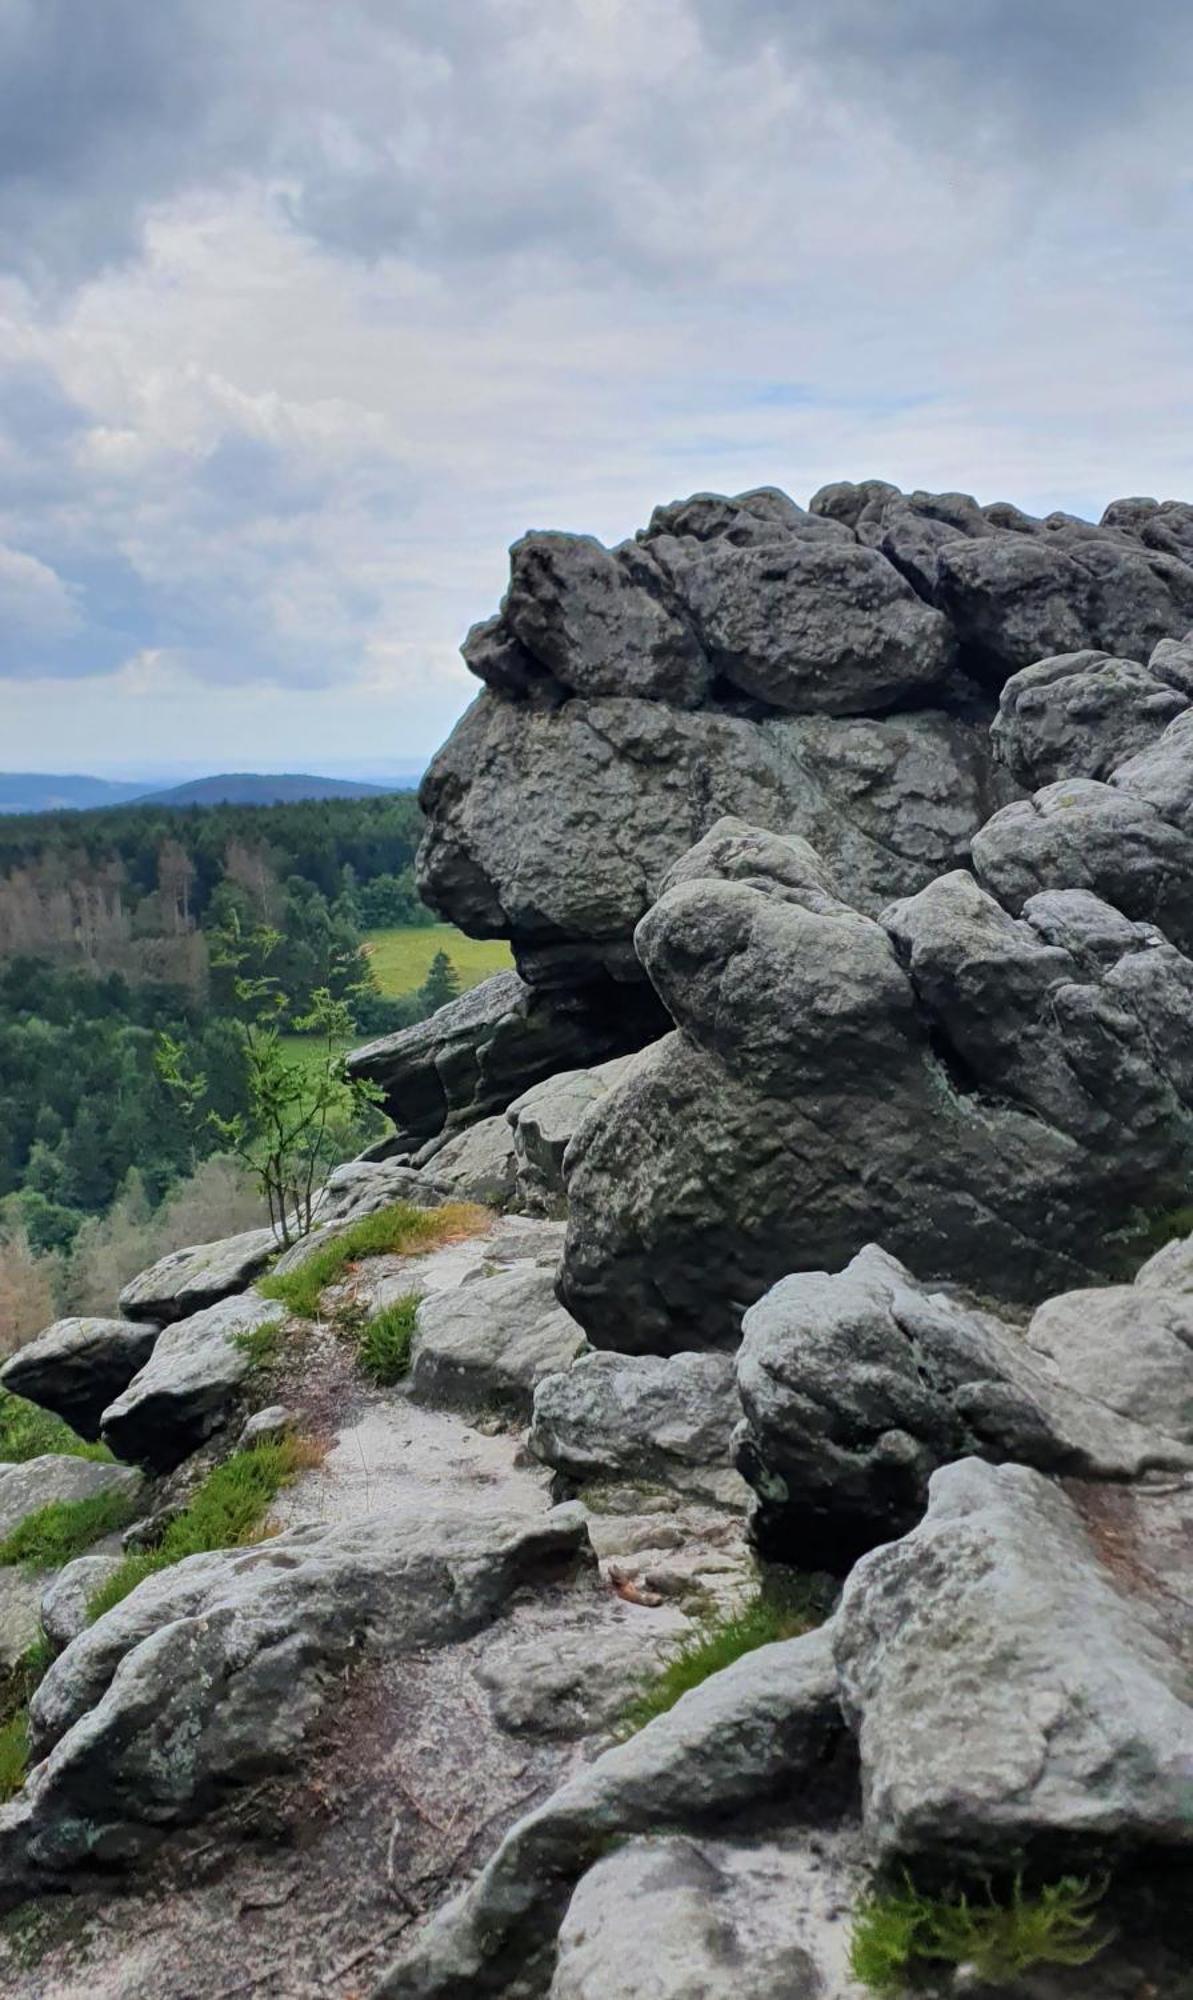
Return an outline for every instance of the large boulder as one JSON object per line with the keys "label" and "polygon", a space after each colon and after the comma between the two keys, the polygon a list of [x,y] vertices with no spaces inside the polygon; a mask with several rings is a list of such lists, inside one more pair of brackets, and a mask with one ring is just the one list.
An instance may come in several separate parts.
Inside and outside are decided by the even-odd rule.
{"label": "large boulder", "polygon": [[686,1489],[722,1491],[731,1461],[733,1436],[740,1412],[731,1357],[714,1353],[677,1354],[668,1358],[607,1353],[587,1354],[565,1372],[548,1375],[537,1385],[528,1445],[536,1457],[579,1483],[599,1479],[657,1480]]}
{"label": "large boulder", "polygon": [[1003,688],[991,734],[999,755],[1025,789],[1034,789],[1064,777],[1105,778],[1132,754],[1150,746],[1162,729],[1188,706],[1189,695],[1140,663],[1089,650],[1035,662],[1012,677]]}
{"label": "large boulder", "polygon": [[634,1059],[630,1056],[616,1058],[590,1069],[563,1071],[533,1086],[510,1104],[506,1113],[519,1181],[524,1194],[548,1209],[561,1205],[564,1192],[563,1162],[567,1147],[587,1110],[620,1081]]}
{"label": "large boulder", "polygon": [[457,1288],[429,1294],[418,1307],[411,1368],[411,1392],[415,1400],[436,1407],[494,1410],[528,1417],[537,1382],[570,1365],[586,1346],[583,1332],[555,1300],[554,1258],[542,1265],[517,1266],[474,1277]]}
{"label": "large boulder", "polygon": [[57,1413],[83,1438],[98,1439],[101,1414],[148,1360],[161,1328],[156,1322],[87,1317],[58,1320],[35,1340],[24,1345],[0,1370],[0,1386]]}
{"label": "large boulder", "polygon": [[279,1247],[272,1229],[262,1228],[217,1241],[173,1251],[131,1281],[120,1294],[120,1311],[128,1318],[161,1324],[185,1318],[242,1290],[259,1275]]}
{"label": "large boulder", "polygon": [[389,1657],[463,1637],[493,1619],[519,1587],[585,1558],[587,1545],[581,1509],[562,1508],[538,1518],[439,1512],[428,1522],[412,1512],[372,1513],[365,1521],[300,1526],[249,1549],[197,1555],[149,1579],[66,1647],[38,1688],[31,1711],[33,1769],[19,1800],[0,1810],[0,1900],[18,1900],[26,1883],[91,1862],[125,1862],[157,1843],[164,1827],[193,1819],[224,1793],[289,1765],[330,1698],[340,1697],[345,1672],[363,1657]]}
{"label": "large boulder", "polygon": [[784,1274],[843,1266],[866,1242],[878,1240],[924,1279],[961,1281],[996,1298],[1035,1301],[1110,1271],[1123,1255],[1123,1233],[1184,1199],[1193,1156],[1193,1054],[1185,1026],[1193,999],[1193,966],[1148,926],[1133,924],[1086,894],[1053,893],[1028,902],[1017,921],[958,870],[873,921],[839,901],[816,855],[799,840],[734,827],[717,829],[687,859],[636,934],[640,958],[677,1025],[586,1117],[566,1156],[570,1219],[560,1294],[596,1346],[662,1353],[735,1342],[742,1312]]}
{"label": "large boulder", "polygon": [[1179,1296],[1118,1287],[1065,1294],[1039,1309],[1027,1333],[953,1296],[926,1287],[884,1250],[868,1245],[841,1273],[807,1272],[785,1278],[745,1315],[736,1373],[745,1417],[739,1437],[739,1465],[758,1495],[755,1532],[767,1552],[808,1567],[843,1571],[866,1549],[913,1529],[925,1511],[930,1477],[939,1466],[972,1454],[998,1462],[1013,1460],[1052,1473],[1123,1481],[1155,1470],[1193,1468],[1193,1301]]}
{"label": "large boulder", "polygon": [[928,1516],[914,1534],[866,1555],[847,1582],[834,1627],[842,1701],[860,1742],[867,1840],[877,1860],[927,1861],[949,1869],[1044,1859],[1051,1871],[1105,1847],[1190,1847],[1189,1773],[1193,1766],[1193,1626],[1187,1614],[1193,1534],[1193,1482],[1064,1488],[1032,1470],[969,1459],[934,1475]]}
{"label": "large boulder", "polygon": [[600,981],[573,992],[537,992],[509,971],[480,983],[421,1023],[350,1052],[346,1063],[351,1074],[377,1084],[402,1141],[411,1152],[426,1151],[426,1143],[502,1111],[532,1083],[561,1070],[588,1065],[636,1047],[659,1031],[662,1016],[652,996],[639,987],[608,990]]}
{"label": "large boulder", "polygon": [[253,1335],[284,1317],[282,1308],[252,1293],[228,1299],[166,1327],[146,1364],[102,1415],[102,1437],[118,1456],[158,1471],[173,1469],[222,1423],[253,1366]]}

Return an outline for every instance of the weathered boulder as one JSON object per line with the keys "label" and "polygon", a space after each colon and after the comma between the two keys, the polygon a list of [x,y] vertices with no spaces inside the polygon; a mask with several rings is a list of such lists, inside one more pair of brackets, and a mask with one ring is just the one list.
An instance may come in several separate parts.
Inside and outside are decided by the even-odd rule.
{"label": "weathered boulder", "polygon": [[128,1318],[162,1324],[188,1317],[242,1290],[261,1272],[279,1246],[271,1229],[262,1228],[210,1243],[171,1252],[133,1280],[120,1292],[119,1309]]}
{"label": "weathered boulder", "polygon": [[970,1458],[934,1475],[928,1517],[910,1536],[866,1555],[848,1579],[834,1627],[841,1697],[860,1744],[866,1837],[877,1860],[930,1860],[949,1869],[1044,1856],[1050,1868],[1103,1844],[1187,1847],[1193,1840],[1188,1774],[1193,1767],[1193,1628],[1187,1615],[1193,1483],[1065,1488],[1020,1465],[995,1467]]}
{"label": "weathered boulder", "polygon": [[123,1496],[132,1504],[143,1487],[141,1476],[134,1468],[67,1455],[47,1454],[19,1463],[0,1466],[0,1541],[8,1537],[28,1518],[53,1504],[89,1500],[108,1494]]}
{"label": "weathered boulder", "polygon": [[421,1207],[436,1207],[444,1200],[444,1191],[437,1185],[433,1176],[424,1175],[404,1162],[393,1158],[371,1159],[367,1155],[336,1168],[316,1198],[312,1217],[320,1230],[343,1226],[398,1203]]}
{"label": "weathered boulder", "polygon": [[482,982],[420,1024],[351,1051],[346,1061],[351,1074],[374,1082],[383,1090],[386,1108],[412,1151],[442,1133],[448,1134],[499,1112],[531,1084],[559,1070],[599,1061],[639,1045],[659,1029],[660,1013],[652,997],[639,988],[627,989],[617,1004],[601,982],[574,992],[535,991],[511,971]]}
{"label": "weathered boulder", "polygon": [[564,1192],[563,1157],[584,1113],[624,1076],[634,1057],[619,1057],[590,1069],[565,1071],[548,1078],[514,1100],[506,1112],[518,1176],[525,1191],[538,1196],[545,1206],[561,1205]]}
{"label": "weathered boulder", "polygon": [[958,870],[873,921],[839,902],[815,854],[795,838],[717,828],[687,859],[635,935],[642,963],[677,1024],[587,1116],[567,1153],[569,1224],[560,1295],[597,1346],[663,1352],[734,1342],[741,1313],[783,1274],[844,1265],[865,1242],[879,1240],[923,1279],[954,1279],[996,1297],[1030,1300],[1084,1283],[1121,1256],[1121,1231],[1182,1200],[1193,1161],[1193,1051],[1185,1027],[1193,997],[1193,966],[1147,925],[1132,925],[1088,896],[1058,893],[1028,902],[1018,923]]}
{"label": "weathered boulder", "polygon": [[745,1316],[736,1375],[745,1417],[739,1436],[738,1465],[759,1496],[754,1531],[766,1552],[807,1567],[843,1571],[865,1550],[914,1528],[924,1512],[931,1475],[939,1466],[972,1454],[998,1462],[1015,1461],[1057,1474],[1124,1481],[1153,1470],[1193,1468],[1193,1302],[1127,1287],[1066,1294],[1039,1309],[1027,1334],[974,1306],[924,1286],[884,1250],[869,1245],[841,1273],[805,1272],[781,1280]]}
{"label": "weathered boulder", "polygon": [[40,1600],[40,1622],[46,1636],[56,1648],[64,1648],[89,1624],[89,1609],[92,1598],[120,1567],[124,1559],[119,1544],[78,1557],[65,1565],[43,1588]]}
{"label": "weathered boulder", "polygon": [[1193,1292],[1193,1235],[1176,1236],[1165,1243],[1142,1264],[1135,1276],[1134,1284],[1145,1291]]}
{"label": "weathered boulder", "polygon": [[83,1438],[97,1440],[102,1412],[148,1360],[161,1328],[155,1322],[84,1317],[59,1320],[15,1353],[0,1370],[0,1386],[57,1413]]}
{"label": "weathered boulder", "polygon": [[731,1357],[714,1353],[680,1353],[667,1358],[607,1353],[586,1354],[564,1373],[549,1375],[536,1386],[529,1444],[536,1457],[577,1481],[597,1479],[659,1479],[688,1490],[720,1489],[731,1460],[734,1428],[741,1414]]}
{"label": "weathered boulder", "polygon": [[419,1304],[411,1363],[411,1393],[417,1401],[436,1407],[499,1410],[522,1416],[529,1415],[535,1387],[543,1378],[569,1366],[587,1345],[582,1331],[555,1299],[554,1262],[544,1265],[515,1268],[473,1278],[456,1289],[430,1294]]}
{"label": "weathered boulder", "polygon": [[555,1964],[557,1936],[573,1886],[608,1848],[624,1836],[656,1832],[702,1832],[783,1799],[794,1822],[824,1820],[827,1799],[838,1808],[853,1771],[841,1726],[829,1638],[823,1630],[751,1653],[689,1693],[670,1711],[578,1773],[559,1792],[512,1828],[472,1886],[436,1914],[378,1986],[378,2000],[477,2000],[511,1991],[546,1994]]}
{"label": "weathered boulder", "polygon": [[252,1336],[284,1315],[282,1308],[250,1292],[221,1302],[165,1328],[147,1363],[102,1415],[102,1436],[116,1455],[161,1472],[177,1465],[222,1423],[253,1366]]}
{"label": "weathered boulder", "polygon": [[19,1899],[25,1883],[90,1862],[123,1863],[157,1842],[164,1827],[193,1819],[227,1790],[288,1765],[351,1664],[372,1654],[390,1656],[459,1639],[496,1616],[514,1590],[585,1556],[586,1540],[581,1510],[563,1507],[539,1518],[438,1514],[429,1524],[408,1511],[371,1514],[365,1522],[297,1527],[253,1548],[196,1556],[153,1576],[66,1647],[40,1685],[30,1712],[34,1766],[20,1799],[0,1810],[0,1898]]}
{"label": "weathered boulder", "polygon": [[505,1116],[496,1113],[459,1132],[436,1149],[423,1173],[452,1200],[473,1202],[499,1210],[519,1206],[518,1163],[513,1134]]}
{"label": "weathered boulder", "polygon": [[1027,790],[1067,778],[1105,779],[1134,752],[1150,747],[1156,736],[1189,705],[1189,696],[1140,663],[1089,650],[1038,661],[1016,674],[1005,684],[991,734],[999,757]]}

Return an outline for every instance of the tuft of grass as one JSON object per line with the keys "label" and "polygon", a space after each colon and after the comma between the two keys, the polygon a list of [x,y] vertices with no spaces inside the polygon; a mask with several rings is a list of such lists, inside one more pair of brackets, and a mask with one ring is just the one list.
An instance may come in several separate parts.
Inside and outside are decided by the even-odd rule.
{"label": "tuft of grass", "polygon": [[184,1510],[169,1523],[157,1548],[129,1554],[89,1601],[88,1620],[92,1623],[131,1592],[142,1580],[192,1555],[243,1546],[259,1538],[270,1505],[277,1493],[302,1471],[322,1461],[323,1448],[309,1438],[288,1435],[278,1440],[264,1441],[232,1455],[209,1473]]}
{"label": "tuft of grass", "polygon": [[400,1202],[350,1224],[336,1237],[314,1250],[299,1266],[283,1274],[274,1273],[257,1282],[260,1295],[281,1302],[294,1316],[316,1318],[323,1289],[341,1277],[349,1265],[364,1258],[384,1254],[406,1254],[427,1249],[475,1233],[486,1218],[485,1211],[469,1204],[450,1204],[437,1209],[422,1209]]}
{"label": "tuft of grass", "polygon": [[877,1994],[898,1994],[925,1961],[970,1968],[982,1982],[1007,1983],[1035,1965],[1084,1966],[1097,1957],[1110,1940],[1110,1933],[1097,1931],[1098,1909],[1108,1884],[1069,1876],[1029,1894],[1020,1874],[1012,1882],[1009,1898],[999,1901],[988,1881],[980,1900],[959,1889],[937,1896],[924,1895],[905,1874],[903,1888],[878,1891],[865,1898],[856,1912],[850,1951],[850,1970],[856,1979]]}
{"label": "tuft of grass", "polygon": [[362,1370],[378,1385],[389,1385],[404,1377],[410,1366],[412,1344],[420,1295],[410,1294],[399,1299],[362,1325],[356,1333],[358,1358]]}
{"label": "tuft of grass", "polygon": [[37,1570],[61,1568],[102,1537],[126,1527],[136,1513],[136,1500],[123,1490],[101,1492],[71,1501],[53,1501],[24,1518],[0,1544],[0,1567],[18,1565]]}
{"label": "tuft of grass", "polygon": [[280,1317],[252,1328],[247,1328],[233,1335],[232,1344],[247,1357],[253,1369],[259,1369],[270,1365],[277,1359],[284,1326],[284,1320]]}
{"label": "tuft of grass", "polygon": [[20,1791],[27,1773],[29,1749],[29,1702],[54,1657],[52,1647],[42,1634],[0,1681],[0,1805],[6,1803]]}
{"label": "tuft of grass", "polygon": [[826,1610],[816,1583],[810,1579],[791,1579],[781,1584],[770,1581],[744,1610],[707,1620],[679,1649],[652,1680],[646,1682],[626,1710],[618,1733],[623,1740],[671,1709],[682,1696],[750,1651],[774,1642],[795,1637],[822,1622]]}
{"label": "tuft of grass", "polygon": [[22,1463],[46,1454],[69,1455],[104,1462],[112,1462],[112,1454],[106,1445],[84,1441],[60,1418],[25,1399],[0,1388],[0,1463]]}

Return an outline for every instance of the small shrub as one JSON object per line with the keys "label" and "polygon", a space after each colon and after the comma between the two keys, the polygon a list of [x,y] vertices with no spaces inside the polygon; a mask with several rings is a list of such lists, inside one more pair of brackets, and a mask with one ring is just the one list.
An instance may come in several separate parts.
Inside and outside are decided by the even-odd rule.
{"label": "small shrub", "polygon": [[362,1370],[378,1385],[389,1385],[404,1377],[409,1368],[420,1295],[411,1294],[401,1298],[364,1323],[357,1333],[358,1357]]}
{"label": "small shrub", "polygon": [[0,1389],[0,1463],[21,1463],[45,1454],[71,1455],[110,1463],[113,1457],[106,1444],[85,1442],[61,1419],[29,1401]]}
{"label": "small shrub", "polygon": [[682,1696],[747,1653],[775,1641],[792,1638],[820,1623],[825,1611],[817,1585],[809,1579],[791,1580],[781,1584],[770,1581],[744,1610],[710,1619],[692,1635],[652,1680],[646,1683],[626,1711],[619,1734],[626,1738],[674,1706]]}
{"label": "small shrub", "polygon": [[89,1601],[89,1622],[93,1622],[130,1593],[142,1580],[194,1554],[243,1546],[258,1538],[273,1498],[303,1470],[321,1462],[322,1448],[310,1439],[290,1435],[277,1440],[266,1441],[234,1454],[209,1473],[184,1510],[169,1523],[157,1548],[130,1554]]}
{"label": "small shrub", "polygon": [[323,1290],[342,1276],[349,1264],[371,1256],[424,1251],[475,1232],[486,1219],[485,1211],[468,1204],[451,1204],[438,1209],[422,1209],[400,1202],[348,1225],[339,1235],[311,1252],[298,1267],[283,1274],[273,1274],[259,1281],[257,1288],[261,1296],[278,1301],[297,1317],[316,1318]]}
{"label": "small shrub", "polygon": [[989,1883],[980,1901],[959,1890],[935,1897],[921,1894],[905,1875],[903,1889],[876,1892],[864,1900],[856,1914],[849,1962],[854,1977],[879,1995],[901,1992],[922,1961],[970,1967],[985,1983],[1005,1983],[1038,1965],[1083,1966],[1097,1957],[1109,1941],[1108,1933],[1095,1933],[1098,1908],[1107,1885],[1069,1876],[1034,1893],[1025,1892],[1022,1876],[1015,1877],[1008,1900],[999,1901]]}
{"label": "small shrub", "polygon": [[62,1567],[102,1537],[126,1527],[136,1512],[136,1502],[125,1492],[117,1490],[97,1493],[77,1500],[52,1502],[23,1519],[0,1544],[0,1567],[19,1564],[30,1569],[54,1569]]}

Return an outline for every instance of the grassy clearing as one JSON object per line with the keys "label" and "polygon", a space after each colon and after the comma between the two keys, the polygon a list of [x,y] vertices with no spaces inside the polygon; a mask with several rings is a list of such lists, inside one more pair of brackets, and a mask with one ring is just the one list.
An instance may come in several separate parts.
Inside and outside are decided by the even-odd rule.
{"label": "grassy clearing", "polygon": [[365,950],[382,993],[389,997],[403,997],[418,990],[426,980],[433,958],[440,949],[447,953],[459,976],[462,991],[495,974],[513,968],[513,957],[505,941],[472,939],[448,924],[430,926],[387,929],[366,933]]}
{"label": "grassy clearing", "polygon": [[28,1709],[32,1696],[52,1661],[54,1651],[43,1637],[34,1643],[0,1681],[0,1805],[8,1802],[20,1790],[27,1772],[29,1748]]}
{"label": "grassy clearing", "polygon": [[110,1463],[113,1456],[105,1444],[85,1442],[61,1419],[31,1402],[0,1389],[0,1463],[21,1463],[46,1454],[77,1456]]}
{"label": "grassy clearing", "polygon": [[236,1453],[212,1470],[184,1509],[169,1525],[156,1549],[130,1554],[89,1602],[89,1619],[92,1623],[131,1592],[144,1579],[194,1554],[243,1546],[260,1539],[269,1506],[278,1493],[302,1471],[322,1462],[323,1449],[311,1439],[288,1435],[279,1440],[263,1442]]}
{"label": "grassy clearing", "polygon": [[137,1511],[137,1501],[126,1492],[118,1490],[97,1493],[77,1500],[51,1502],[28,1516],[0,1543],[0,1567],[17,1565],[36,1570],[60,1568],[92,1546],[96,1541],[127,1526]]}
{"label": "grassy clearing", "polygon": [[820,1590],[811,1579],[794,1579],[781,1583],[769,1582],[743,1611],[707,1620],[643,1688],[627,1708],[619,1733],[624,1740],[672,1708],[682,1696],[747,1653],[767,1644],[797,1636],[821,1622],[826,1612]]}
{"label": "grassy clearing", "polygon": [[903,1889],[876,1892],[863,1902],[855,1916],[850,1959],[852,1975],[876,1994],[901,1994],[916,1971],[931,1962],[970,1967],[983,1983],[1003,1984],[1040,1965],[1079,1966],[1090,1963],[1109,1943],[1109,1933],[1097,1931],[1098,1908],[1108,1884],[1067,1877],[1034,1893],[1025,1892],[1022,1876],[1015,1877],[1008,1900],[998,1901],[989,1882],[981,1899],[972,1900],[963,1890],[935,1897],[922,1895],[905,1875]]}
{"label": "grassy clearing", "polygon": [[264,1296],[282,1303],[294,1316],[317,1318],[322,1291],[342,1276],[350,1264],[373,1255],[418,1253],[477,1232],[486,1218],[485,1211],[469,1204],[452,1204],[428,1211],[401,1202],[351,1224],[338,1236],[316,1249],[295,1269],[260,1280],[257,1289]]}

